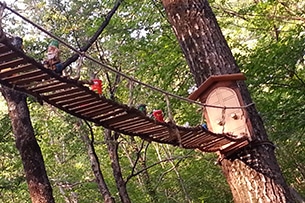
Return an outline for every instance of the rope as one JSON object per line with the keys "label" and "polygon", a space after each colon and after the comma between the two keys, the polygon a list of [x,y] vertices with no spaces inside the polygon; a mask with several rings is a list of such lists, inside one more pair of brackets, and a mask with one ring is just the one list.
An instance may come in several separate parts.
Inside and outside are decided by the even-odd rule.
{"label": "rope", "polygon": [[35,27],[46,34],[53,38],[57,40],[64,45],[78,54],[92,61],[108,70],[121,76],[129,80],[139,84],[153,90],[157,92],[159,92],[171,97],[184,101],[201,106],[206,107],[215,108],[219,108],[224,109],[222,108],[231,109],[245,109],[255,104],[251,103],[243,106],[223,106],[211,105],[203,103],[198,102],[175,94],[171,93],[159,88],[153,86],[142,82],[126,74],[121,72],[106,64],[101,63],[100,61],[94,58],[83,52],[78,50],[61,39],[50,32],[46,30],[42,27],[38,25],[9,7],[4,3],[0,2],[0,5],[7,9],[22,19]]}

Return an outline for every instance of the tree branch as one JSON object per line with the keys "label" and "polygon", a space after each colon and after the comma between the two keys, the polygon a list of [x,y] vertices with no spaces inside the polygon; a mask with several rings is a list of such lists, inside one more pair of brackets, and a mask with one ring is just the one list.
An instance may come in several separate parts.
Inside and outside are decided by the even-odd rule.
{"label": "tree branch", "polygon": [[136,176],[150,168],[151,168],[161,163],[166,162],[172,161],[178,159],[183,159],[188,158],[193,156],[189,155],[187,156],[172,157],[170,158],[164,159],[152,164],[149,166],[140,170],[136,173],[132,174],[128,176],[125,182],[126,182],[127,185],[127,183],[131,178]]}
{"label": "tree branch", "polygon": [[[80,51],[83,52],[87,51],[97,39],[101,33],[102,33],[105,28],[109,23],[112,17],[118,9],[121,4],[123,0],[117,0],[114,6],[108,13],[105,18],[105,19],[97,31],[88,42],[87,44],[80,48]],[[71,64],[71,63],[76,61],[79,57],[79,54],[75,54],[69,58],[64,62],[63,61],[63,66],[66,67]]]}

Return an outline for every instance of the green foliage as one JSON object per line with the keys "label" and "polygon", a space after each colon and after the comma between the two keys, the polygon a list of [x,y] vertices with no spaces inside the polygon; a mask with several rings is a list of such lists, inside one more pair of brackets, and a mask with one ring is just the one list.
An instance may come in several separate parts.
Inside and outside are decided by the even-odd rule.
{"label": "green foliage", "polygon": [[[216,1],[210,1],[219,23],[240,67],[247,77],[246,81],[254,101],[264,120],[270,138],[277,146],[277,155],[287,181],[295,188],[304,195],[304,148],[304,90],[305,86],[303,14],[301,9],[304,5],[303,1],[290,0],[283,3],[276,1]],[[195,84],[159,1],[146,1],[125,0],[95,44],[88,50],[87,54],[143,82],[184,97],[188,97],[188,89]],[[141,151],[140,156],[144,163],[133,166],[138,157],[134,147],[141,147],[141,140],[130,141],[128,137],[122,135],[119,139],[119,155],[124,179],[131,175],[131,171],[147,171],[148,177],[144,172],[128,180],[127,187],[132,202],[187,202],[187,195],[192,202],[232,202],[231,194],[218,166],[214,164],[215,155],[196,152],[150,143],[146,151]],[[52,185],[56,202],[64,202],[68,198],[75,198],[75,193],[79,202],[100,202],[101,198],[91,170],[86,148],[81,136],[89,134],[88,127],[81,121],[47,105],[39,106],[33,99],[29,99],[32,121],[34,126],[36,137],[42,150],[49,178]],[[40,1],[24,0],[24,9],[17,10],[56,35],[74,47],[79,48],[85,45],[103,22],[108,11],[112,8],[114,1]],[[98,72],[98,76],[102,79],[104,95],[108,97],[113,93],[117,101],[135,106],[141,103],[147,104],[149,113],[155,109],[162,109],[167,119],[169,114],[164,95],[151,90],[117,75],[88,60],[84,60],[81,72],[81,79],[88,79],[91,72]],[[29,197],[20,159],[15,146],[7,115],[1,115],[0,125],[0,168],[0,196],[6,202],[28,202]],[[4,21],[5,31],[24,36],[25,52],[42,61],[50,38],[9,14]],[[103,136],[103,128],[93,127],[96,150],[104,177],[112,195],[120,202]],[[200,124],[201,116],[197,106],[170,97],[171,111],[176,122],[181,125],[188,122],[192,125]],[[63,61],[70,57],[73,52],[61,44],[61,57]],[[74,76],[76,64],[72,64],[67,70],[70,75]]]}
{"label": "green foliage", "polygon": [[[0,155],[1,153],[0,160],[0,195],[3,202],[23,202],[30,197],[27,191],[27,184],[25,183],[25,179],[23,171],[22,163],[19,157],[19,155],[14,143],[14,139],[11,131],[11,127],[9,118],[7,114],[0,114],[1,118],[0,119]],[[15,193],[16,190],[20,191],[21,193]]]}

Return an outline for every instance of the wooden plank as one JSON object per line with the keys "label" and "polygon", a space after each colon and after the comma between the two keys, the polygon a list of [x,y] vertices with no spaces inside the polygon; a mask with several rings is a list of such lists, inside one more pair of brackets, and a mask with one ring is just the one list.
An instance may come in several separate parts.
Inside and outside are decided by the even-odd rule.
{"label": "wooden plank", "polygon": [[73,87],[73,85],[65,83],[61,83],[63,82],[56,84],[55,85],[51,85],[48,87],[44,87],[33,90],[33,92],[40,94],[45,93],[52,92],[58,90],[66,89],[72,87]]}
{"label": "wooden plank", "polygon": [[179,131],[181,136],[181,142],[183,142],[183,141],[188,139],[192,137],[193,135],[193,131],[188,132],[190,131]]}
{"label": "wooden plank", "polygon": [[72,102],[74,102],[80,100],[86,99],[92,97],[92,95],[88,94],[89,95],[85,95],[80,97],[67,100],[56,102],[57,105],[61,105],[62,106],[66,104],[68,104]]}
{"label": "wooden plank", "polygon": [[241,148],[246,146],[250,143],[246,140],[240,142],[238,142],[231,145],[223,149],[221,149],[221,152],[225,154],[227,154],[227,153],[241,149]]}
{"label": "wooden plank", "polygon": [[197,133],[192,133],[190,137],[189,136],[185,138],[182,138],[182,141],[187,143],[192,141],[193,139],[197,139],[197,137],[201,137],[208,140],[210,139],[214,139],[217,138],[213,135],[206,133],[201,133],[195,132]]}
{"label": "wooden plank", "polygon": [[8,52],[1,52],[0,56],[0,60],[3,61],[8,61],[13,59],[14,58],[20,57],[19,56],[16,52],[10,51],[6,51]]}
{"label": "wooden plank", "polygon": [[189,131],[185,133],[181,138],[182,141],[184,141],[192,137],[194,137],[193,132],[194,131]]}
{"label": "wooden plank", "polygon": [[1,53],[11,51],[11,49],[7,47],[7,46],[2,43],[0,45],[0,51]]}
{"label": "wooden plank", "polygon": [[110,106],[106,107],[108,108],[104,107],[100,108],[95,110],[93,110],[89,112],[84,113],[84,115],[88,116],[92,118],[92,117],[106,113],[110,111],[114,111],[112,110],[116,109],[116,107]]}
{"label": "wooden plank", "polygon": [[87,104],[86,107],[86,108],[81,109],[74,111],[77,113],[83,113],[85,112],[89,114],[100,109],[108,107],[109,104],[108,103],[104,103],[98,100],[98,103],[94,104],[94,103],[88,106]]}
{"label": "wooden plank", "polygon": [[61,82],[62,84],[62,82],[55,79],[50,78],[52,79],[50,79],[37,84],[36,86],[29,86],[25,85],[22,87],[27,88],[27,90],[35,92],[35,91],[39,91],[40,89],[44,89],[44,88],[60,84]]}
{"label": "wooden plank", "polygon": [[116,110],[110,111],[101,115],[95,116],[94,115],[93,119],[96,119],[101,121],[106,118],[120,114],[121,114],[126,111],[124,110],[126,109],[114,109]]}
{"label": "wooden plank", "polygon": [[8,69],[0,72],[0,78],[4,78],[18,73],[21,72],[29,71],[35,69],[35,67],[31,64],[27,64],[23,65],[16,67],[12,69]]}
{"label": "wooden plank", "polygon": [[23,58],[19,58],[14,60],[6,62],[0,64],[0,70],[2,70],[8,68],[13,68],[19,65],[25,64],[27,63]]}
{"label": "wooden plank", "polygon": [[105,107],[96,108],[95,110],[87,111],[82,110],[84,111],[81,113],[83,115],[91,118],[95,116],[100,115],[104,113],[105,113],[105,108],[106,110],[108,106],[104,106]]}
{"label": "wooden plank", "polygon": [[20,81],[24,79],[30,78],[36,76],[42,75],[45,74],[46,76],[46,73],[45,73],[40,70],[33,70],[35,71],[31,71],[29,72],[23,73],[16,75],[11,76],[6,78],[5,80],[9,82]]}
{"label": "wooden plank", "polygon": [[132,114],[126,114],[122,115],[118,115],[117,117],[107,119],[107,120],[102,121],[103,123],[112,127],[113,126],[117,126],[123,123],[129,122],[131,120],[137,119],[136,115]]}
{"label": "wooden plank", "polygon": [[166,138],[170,137],[170,135],[168,129],[161,129],[157,130],[156,128],[156,130],[150,133],[150,137],[153,137],[154,139],[163,140]]}
{"label": "wooden plank", "polygon": [[217,137],[208,135],[197,134],[199,135],[194,136],[191,138],[187,140],[182,140],[182,141],[186,146],[199,145],[202,143],[205,143],[213,141],[215,139],[217,139]]}
{"label": "wooden plank", "polygon": [[165,126],[155,124],[155,127],[147,129],[144,129],[137,132],[139,133],[146,134],[150,134],[155,132],[159,132],[156,130],[163,130],[163,131],[167,129]]}
{"label": "wooden plank", "polygon": [[[63,96],[52,97],[48,99],[51,101],[57,103],[57,102],[71,99],[76,98],[78,98],[82,96],[87,95],[87,92],[83,91],[84,90],[79,89],[79,91],[74,93],[62,95]],[[64,89],[62,92],[65,91]],[[49,97],[49,95],[47,96]]]}
{"label": "wooden plank", "polygon": [[15,82],[12,82],[17,85],[31,84],[37,82],[41,82],[42,80],[49,79],[50,76],[49,75],[45,73],[45,74],[35,76],[20,80],[19,80]]}
{"label": "wooden plank", "polygon": [[[130,131],[131,128],[137,128],[137,126],[142,125],[143,125],[148,121],[143,118],[141,118],[139,117],[140,120],[136,120],[129,122],[131,123],[120,124],[120,127],[117,129],[124,129],[124,130],[128,129]],[[143,130],[143,127],[142,128]]]}
{"label": "wooden plank", "polygon": [[101,103],[101,101],[97,100],[93,101],[92,101],[85,104],[76,106],[77,107],[72,107],[68,106],[68,108],[69,110],[77,112],[79,110],[86,109],[90,107],[92,107]]}
{"label": "wooden plank", "polygon": [[14,86],[24,89],[26,89],[27,92],[30,92],[30,89],[35,88],[38,86],[42,85],[40,84],[51,83],[47,81],[53,81],[53,79],[47,78],[48,79],[44,79],[41,81],[37,81],[29,83],[23,84],[18,84]]}
{"label": "wooden plank", "polygon": [[230,140],[229,142],[225,137],[220,137],[213,140],[214,141],[207,142],[200,144],[200,148],[211,148],[216,145],[217,145],[222,141],[227,141],[229,144]]}
{"label": "wooden plank", "polygon": [[99,101],[100,103],[100,101],[96,99],[98,98],[93,97],[89,97],[91,98],[80,100],[82,101],[74,101],[70,103],[64,104],[62,105],[63,107],[68,109],[78,107],[85,105],[86,105],[91,102]]}
{"label": "wooden plank", "polygon": [[[107,122],[110,127],[116,128],[120,128],[120,126],[127,124],[131,125],[133,121],[138,121],[139,118],[137,117],[133,117],[128,114],[126,114],[126,117],[124,116],[113,118],[112,117],[111,121],[107,120],[109,121]],[[122,117],[124,118],[121,118]]]}
{"label": "wooden plank", "polygon": [[85,90],[82,90],[77,87],[74,87],[70,88],[61,90],[63,91],[55,92],[53,94],[53,92],[50,94],[48,94],[48,98],[51,99],[62,96],[67,95],[68,95],[78,92],[83,91]]}
{"label": "wooden plank", "polygon": [[131,127],[134,123],[134,122],[138,123],[142,121],[138,119],[140,119],[141,118],[133,117],[129,117],[129,118],[121,120],[117,122],[110,123],[109,126],[115,129],[120,129],[122,125],[126,126],[126,124],[130,125]]}
{"label": "wooden plank", "polygon": [[135,124],[131,126],[127,125],[128,126],[122,126],[120,129],[127,131],[133,131],[134,133],[138,133],[139,130],[150,128],[156,125],[152,123],[149,122],[151,121],[145,120],[143,122],[136,124]]}

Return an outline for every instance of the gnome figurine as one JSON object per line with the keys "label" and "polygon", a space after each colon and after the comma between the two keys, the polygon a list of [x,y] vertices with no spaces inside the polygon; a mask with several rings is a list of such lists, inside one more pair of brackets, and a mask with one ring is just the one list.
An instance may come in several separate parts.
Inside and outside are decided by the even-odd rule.
{"label": "gnome figurine", "polygon": [[15,36],[17,37],[14,37],[12,41],[12,45],[16,47],[18,49],[22,51],[23,49],[23,39],[21,37]]}
{"label": "gnome figurine", "polygon": [[62,74],[63,66],[61,63],[60,58],[60,54],[59,45],[58,41],[54,40],[52,40],[49,45],[48,47],[47,54],[47,58],[43,63],[45,67],[52,70],[56,73],[61,75]]}
{"label": "gnome figurine", "polygon": [[147,114],[147,110],[146,106],[148,105],[143,104],[139,104],[141,105],[138,105],[137,109],[143,113],[145,116]]}
{"label": "gnome figurine", "polygon": [[163,111],[161,110],[153,110],[153,116],[155,120],[160,122],[164,122]]}

